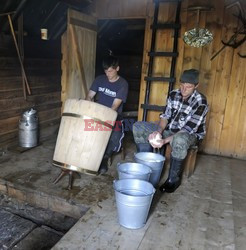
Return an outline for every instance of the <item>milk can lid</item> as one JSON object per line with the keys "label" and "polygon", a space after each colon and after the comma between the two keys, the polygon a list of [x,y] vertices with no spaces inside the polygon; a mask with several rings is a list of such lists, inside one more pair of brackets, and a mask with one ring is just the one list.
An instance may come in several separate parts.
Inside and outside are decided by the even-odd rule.
{"label": "milk can lid", "polygon": [[37,113],[37,111],[32,108],[31,109],[24,112],[25,117],[26,116],[30,116],[33,115]]}

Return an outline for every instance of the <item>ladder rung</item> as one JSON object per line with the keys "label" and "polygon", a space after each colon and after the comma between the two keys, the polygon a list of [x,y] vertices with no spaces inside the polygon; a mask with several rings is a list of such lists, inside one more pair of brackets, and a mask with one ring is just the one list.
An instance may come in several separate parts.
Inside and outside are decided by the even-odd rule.
{"label": "ladder rung", "polygon": [[181,28],[181,24],[177,23],[158,23],[150,26],[152,27],[150,28],[155,29],[179,29]]}
{"label": "ladder rung", "polygon": [[146,104],[141,104],[141,108],[142,108],[146,110],[160,111],[163,112],[165,108],[165,106],[152,105]]}
{"label": "ladder rung", "polygon": [[171,57],[178,57],[178,52],[149,52],[148,55],[153,57],[156,56]]}
{"label": "ladder rung", "polygon": [[177,80],[175,78],[165,77],[145,77],[144,79],[147,81],[155,81],[170,82],[174,82]]}

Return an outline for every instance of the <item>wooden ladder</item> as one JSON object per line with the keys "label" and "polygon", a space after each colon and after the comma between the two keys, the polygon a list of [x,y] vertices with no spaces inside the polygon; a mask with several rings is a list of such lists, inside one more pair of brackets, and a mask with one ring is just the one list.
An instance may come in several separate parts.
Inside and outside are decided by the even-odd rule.
{"label": "wooden ladder", "polygon": [[[148,110],[161,111],[162,113],[165,107],[166,106],[150,105],[149,103],[151,84],[153,81],[158,82],[169,82],[168,91],[168,96],[173,87],[176,80],[175,76],[175,72],[176,60],[178,56],[177,48],[178,46],[178,41],[179,31],[181,27],[180,20],[181,0],[155,0],[155,5],[153,23],[151,26],[152,31],[152,35],[150,52],[148,53],[149,57],[148,73],[145,78],[146,84],[146,88],[144,104],[141,104],[141,108],[143,108],[143,121],[146,121],[147,115]],[[173,49],[171,52],[159,51],[157,52],[155,49],[157,29],[174,29]],[[177,4],[175,22],[169,23],[158,23],[159,7],[160,3],[173,3]],[[153,69],[154,57],[171,57],[171,62],[170,72],[169,76],[161,77],[157,77],[152,75]]]}

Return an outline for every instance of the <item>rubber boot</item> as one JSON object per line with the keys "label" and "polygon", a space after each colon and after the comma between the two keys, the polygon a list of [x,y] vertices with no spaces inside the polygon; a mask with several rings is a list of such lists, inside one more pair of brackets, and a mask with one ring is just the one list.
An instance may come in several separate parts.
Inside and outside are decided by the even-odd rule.
{"label": "rubber boot", "polygon": [[168,177],[164,184],[160,186],[160,191],[163,192],[171,193],[175,191],[180,185],[181,183],[182,175],[184,168],[184,160],[178,159],[171,156],[170,162],[170,166],[169,173]]}
{"label": "rubber boot", "polygon": [[106,157],[104,156],[101,163],[99,168],[98,173],[102,175],[103,174],[105,174],[108,170],[108,157]]}
{"label": "rubber boot", "polygon": [[148,143],[137,143],[136,146],[137,148],[137,152],[153,152],[153,150],[152,146]]}
{"label": "rubber boot", "polygon": [[114,151],[113,151],[112,147],[108,145],[106,149],[102,160],[99,168],[98,173],[102,175],[103,174],[105,174],[108,170],[108,161],[111,156],[112,156]]}

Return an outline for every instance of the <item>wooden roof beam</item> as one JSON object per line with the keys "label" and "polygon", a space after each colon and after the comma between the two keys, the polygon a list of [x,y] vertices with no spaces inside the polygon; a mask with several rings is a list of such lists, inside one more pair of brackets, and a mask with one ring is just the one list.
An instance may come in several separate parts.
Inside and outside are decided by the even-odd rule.
{"label": "wooden roof beam", "polygon": [[78,8],[82,8],[86,7],[92,3],[94,1],[92,0],[60,0],[60,2],[62,2],[68,5],[73,6]]}
{"label": "wooden roof beam", "polygon": [[[11,16],[12,21],[14,21],[17,17],[18,19],[18,17],[22,11],[28,0],[22,0],[16,9],[14,14],[12,15],[14,16]],[[5,22],[2,28],[3,31],[6,31],[9,27],[9,23],[7,22]]]}

